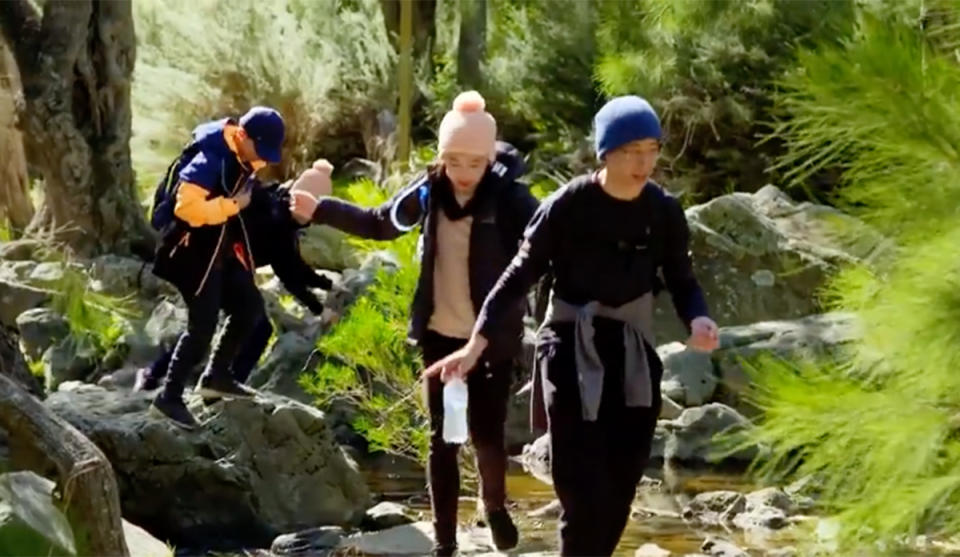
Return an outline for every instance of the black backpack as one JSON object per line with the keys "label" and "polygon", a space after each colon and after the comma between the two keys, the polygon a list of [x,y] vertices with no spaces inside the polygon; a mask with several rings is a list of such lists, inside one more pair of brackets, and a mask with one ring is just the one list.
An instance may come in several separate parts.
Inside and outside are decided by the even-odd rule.
{"label": "black backpack", "polygon": [[176,202],[176,192],[180,183],[179,174],[184,165],[188,163],[199,151],[199,144],[191,141],[171,163],[156,185],[151,212],[151,225],[153,229],[164,234],[169,231],[176,221],[174,210]]}

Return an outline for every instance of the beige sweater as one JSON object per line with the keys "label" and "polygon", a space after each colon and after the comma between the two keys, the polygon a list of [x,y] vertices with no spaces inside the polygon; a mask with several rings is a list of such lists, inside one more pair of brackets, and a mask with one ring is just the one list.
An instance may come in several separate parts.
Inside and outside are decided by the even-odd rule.
{"label": "beige sweater", "polygon": [[[442,335],[453,338],[466,339],[470,337],[476,318],[470,293],[469,268],[469,248],[472,217],[466,217],[452,222],[441,209],[437,214],[437,249],[434,266],[434,310],[429,322],[428,328]],[[458,199],[461,204],[467,201]]]}

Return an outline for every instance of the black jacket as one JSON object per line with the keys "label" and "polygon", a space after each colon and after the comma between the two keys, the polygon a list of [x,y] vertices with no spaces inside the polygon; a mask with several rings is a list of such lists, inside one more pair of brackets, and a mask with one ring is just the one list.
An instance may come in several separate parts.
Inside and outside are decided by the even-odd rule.
{"label": "black jacket", "polygon": [[253,189],[250,203],[241,213],[249,238],[249,243],[253,259],[258,267],[271,266],[277,277],[288,291],[312,312],[318,315],[323,312],[324,306],[312,292],[309,288],[329,289],[332,285],[330,279],[316,273],[313,267],[304,261],[300,253],[300,236],[303,226],[297,224],[290,215],[289,204],[289,191],[275,183]]}
{"label": "black jacket", "polygon": [[[484,176],[480,188],[490,188],[474,211],[470,236],[469,275],[472,302],[478,315],[486,297],[518,249],[526,225],[538,206],[527,185],[517,181],[526,169],[519,152],[507,143],[497,144],[497,159]],[[315,223],[330,225],[351,234],[371,239],[386,240],[392,239],[419,225],[422,235],[421,272],[412,304],[409,338],[417,343],[422,339],[433,313],[434,295],[433,277],[437,243],[436,234],[436,214],[440,208],[438,198],[432,191],[437,186],[428,174],[424,174],[377,208],[361,208],[339,199],[325,198],[318,206],[313,218]],[[501,328],[489,337],[490,344],[484,356],[493,362],[512,358],[520,351],[526,302],[520,300],[510,308]]]}

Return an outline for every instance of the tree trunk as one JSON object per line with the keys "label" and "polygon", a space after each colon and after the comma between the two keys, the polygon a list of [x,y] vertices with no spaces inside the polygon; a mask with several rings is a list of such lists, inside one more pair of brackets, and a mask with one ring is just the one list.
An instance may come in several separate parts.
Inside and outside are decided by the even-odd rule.
{"label": "tree trunk", "polygon": [[130,0],[48,0],[41,16],[29,0],[5,0],[0,3],[0,24],[19,68],[25,94],[22,126],[28,162],[43,174],[45,193],[44,208],[35,216],[32,228],[56,228],[64,241],[80,254],[89,255],[106,252],[128,252],[141,249],[153,242],[136,195],[129,146],[131,131],[130,83],[135,59],[135,38]]}
{"label": "tree trunk", "polygon": [[0,374],[11,378],[31,394],[39,398],[43,396],[43,389],[37,378],[31,374],[21,352],[16,334],[11,330],[0,326]]}
{"label": "tree trunk", "polygon": [[[413,60],[419,60],[425,57],[430,58],[436,34],[435,16],[437,0],[413,0]],[[399,53],[400,15],[400,0],[379,0],[388,36],[394,49]]]}
{"label": "tree trunk", "polygon": [[0,427],[7,433],[11,446],[24,448],[48,458],[56,468],[67,515],[73,528],[78,555],[108,556],[128,556],[129,552],[124,538],[117,484],[110,464],[102,452],[88,439],[71,425],[51,412],[36,398],[30,394],[15,380],[18,368],[25,367],[14,336],[10,331],[0,329]]}
{"label": "tree trunk", "polygon": [[29,197],[29,182],[22,136],[17,127],[18,103],[22,103],[22,95],[21,84],[15,61],[11,53],[4,43],[0,42],[0,226],[6,221],[16,233],[21,233],[26,229],[34,215],[33,207]]}
{"label": "tree trunk", "polygon": [[481,65],[484,56],[487,20],[487,5],[486,0],[462,0],[461,9],[461,17],[457,58],[458,65],[457,70],[458,83],[465,88],[474,89],[481,89],[483,84]]}

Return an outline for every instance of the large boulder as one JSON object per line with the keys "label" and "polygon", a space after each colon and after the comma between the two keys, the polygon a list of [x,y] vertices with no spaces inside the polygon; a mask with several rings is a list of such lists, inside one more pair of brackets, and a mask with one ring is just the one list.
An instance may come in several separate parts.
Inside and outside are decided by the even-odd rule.
{"label": "large boulder", "polygon": [[[370,533],[362,533],[346,537],[341,540],[338,547],[343,554],[352,555],[382,556],[429,555],[433,547],[433,523],[420,521]],[[494,550],[493,544],[488,530],[484,528],[460,529],[457,534],[458,553],[462,555],[489,554]]]}
{"label": "large boulder", "polygon": [[[75,555],[75,540],[73,530],[67,518],[61,511],[53,494],[55,483],[32,472],[25,471],[0,474],[0,555]],[[131,557],[174,557],[171,548],[138,526],[123,519],[122,526],[125,540]]]}
{"label": "large boulder", "polygon": [[74,536],[69,521],[54,503],[52,496],[55,483],[31,472],[12,472],[0,475],[0,555],[72,555],[76,552]]}
{"label": "large boulder", "polygon": [[63,338],[52,345],[44,352],[41,361],[44,375],[45,389],[49,392],[55,391],[59,385],[65,382],[86,380],[96,369],[100,358],[100,353],[88,337],[70,335]]}
{"label": "large boulder", "polygon": [[716,444],[718,436],[734,433],[750,426],[749,421],[732,408],[718,403],[711,403],[706,405],[687,409],[676,420],[662,420],[657,426],[666,435],[664,451],[664,457],[671,461],[696,465],[744,464],[750,462],[757,454],[757,448],[742,449],[732,454],[725,454]]}
{"label": "large boulder", "polygon": [[51,292],[33,287],[20,282],[0,279],[0,325],[8,327],[16,327],[16,318],[25,311],[45,305],[52,299]]}
{"label": "large boulder", "polygon": [[416,514],[409,508],[401,504],[387,501],[384,501],[367,510],[362,526],[365,530],[372,531],[379,531],[414,522],[416,518]]}
{"label": "large boulder", "polygon": [[36,308],[25,311],[16,318],[16,324],[20,334],[21,342],[25,355],[34,360],[39,359],[47,349],[69,335],[70,327],[66,319],[55,311],[45,308]]}
{"label": "large boulder", "polygon": [[283,397],[267,394],[252,400],[225,401],[206,407],[191,397],[191,409],[203,424],[198,430],[187,433],[166,421],[148,415],[149,395],[106,390],[92,385],[70,383],[47,399],[46,405],[89,437],[109,458],[117,477],[124,515],[160,537],[179,545],[235,547],[239,545],[267,546],[279,534],[327,524],[358,525],[370,500],[368,490],[359,472],[336,443],[321,411]]}
{"label": "large boulder", "polygon": [[771,355],[783,359],[796,361],[803,358],[812,358],[839,355],[849,343],[857,339],[859,334],[854,316],[842,313],[830,313],[810,316],[790,321],[767,321],[744,326],[723,328],[720,332],[720,348],[711,355],[720,384],[713,399],[734,407],[748,415],[753,415],[756,411],[741,399],[750,384],[747,368],[760,355]]}
{"label": "large boulder", "polygon": [[399,264],[394,255],[388,251],[375,251],[364,256],[359,267],[345,269],[332,288],[327,294],[324,300],[325,307],[341,315],[345,312],[349,305],[353,303],[376,279],[377,273],[382,269],[389,271],[398,268]]}
{"label": "large boulder", "polygon": [[151,264],[138,259],[111,254],[98,256],[90,262],[89,272],[94,290],[116,296],[124,296],[136,294],[146,297],[153,297],[163,293],[170,295],[176,295],[177,291],[171,284],[156,277],[153,273]]}
{"label": "large boulder", "polygon": [[181,304],[177,304],[167,300],[162,300],[154,309],[147,321],[144,329],[149,343],[155,347],[173,345],[181,333],[186,330],[188,314],[186,308]]}
{"label": "large boulder", "polygon": [[711,401],[718,384],[710,354],[693,350],[688,350],[684,344],[679,342],[673,342],[657,348],[657,352],[663,363],[663,376],[661,380],[661,389],[664,396],[684,406],[698,406]]}
{"label": "large boulder", "polygon": [[[860,221],[829,207],[793,201],[777,187],[767,186],[753,194],[737,193],[722,196],[686,210],[691,233],[690,246],[694,260],[694,270],[703,288],[714,319],[722,326],[739,325],[775,319],[794,319],[820,311],[814,295],[829,274],[843,264],[875,258],[890,245],[878,234]],[[675,316],[668,295],[657,300],[657,323],[659,340],[663,342],[683,339],[687,334]]]}
{"label": "large boulder", "polygon": [[314,349],[314,343],[295,332],[288,332],[280,335],[276,340],[269,354],[263,364],[254,369],[247,383],[260,390],[277,393],[305,403],[312,401],[313,397],[305,392],[298,382],[300,373],[308,362]]}

